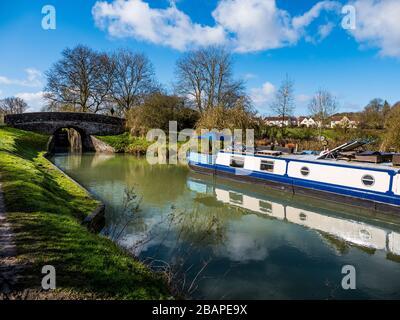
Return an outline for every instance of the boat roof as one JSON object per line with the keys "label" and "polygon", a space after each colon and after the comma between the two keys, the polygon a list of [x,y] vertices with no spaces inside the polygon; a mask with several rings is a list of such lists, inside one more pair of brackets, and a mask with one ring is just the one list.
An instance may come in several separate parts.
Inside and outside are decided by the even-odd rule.
{"label": "boat roof", "polygon": [[283,155],[277,158],[283,158],[287,159],[307,161],[311,162],[320,163],[326,163],[339,164],[344,166],[368,168],[372,168],[386,170],[391,170],[397,172],[400,170],[400,168],[393,167],[392,163],[390,162],[376,164],[376,163],[361,162],[353,161],[340,160],[330,159],[319,159],[314,155],[301,155],[292,154],[288,155]]}
{"label": "boat roof", "polygon": [[[239,155],[250,156],[254,155],[255,156],[270,159],[282,159],[302,161],[315,163],[330,164],[335,164],[344,166],[365,168],[370,169],[383,170],[396,172],[396,173],[400,171],[400,168],[393,167],[391,162],[375,164],[376,163],[371,163],[351,161],[331,159],[318,159],[318,156],[310,154],[284,154],[276,156],[271,156],[260,154],[254,153],[256,154],[243,152],[233,152],[233,154]],[[227,153],[232,153],[232,151],[221,151]]]}
{"label": "boat roof", "polygon": [[355,141],[350,141],[343,144],[333,149],[323,153],[316,158],[319,159],[326,159],[332,157],[333,157],[340,152],[343,152],[352,151],[369,143],[371,142],[368,140],[353,140]]}

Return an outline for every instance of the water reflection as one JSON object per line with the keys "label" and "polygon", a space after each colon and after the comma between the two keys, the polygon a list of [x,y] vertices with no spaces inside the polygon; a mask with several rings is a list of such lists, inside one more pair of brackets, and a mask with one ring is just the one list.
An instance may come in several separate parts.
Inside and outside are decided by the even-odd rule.
{"label": "water reflection", "polygon": [[[300,225],[337,237],[352,244],[385,251],[400,255],[400,233],[385,229],[361,222],[323,215],[318,213],[267,200],[228,189],[229,188],[214,187],[211,192],[214,192],[217,200],[230,205],[246,209],[256,213],[281,220],[285,220]],[[203,189],[204,191],[207,187],[202,183],[189,180],[189,186],[197,191]]]}
{"label": "water reflection", "polygon": [[[145,160],[123,155],[99,156],[82,155],[55,157],[54,162],[106,203],[107,209],[107,222],[106,233],[121,245],[135,253],[144,261],[158,261],[175,268],[175,277],[185,278],[186,291],[195,297],[215,299],[228,298],[248,298],[252,299],[277,298],[399,298],[400,280],[400,229],[393,219],[382,220],[365,212],[355,214],[352,209],[331,206],[308,199],[296,198],[260,187],[194,174],[185,167],[161,165],[150,166]],[[358,271],[357,291],[343,291],[340,286],[342,277],[341,269],[344,264],[353,264]],[[133,190],[138,197],[127,206],[127,190]],[[133,210],[137,200],[139,204],[138,210]]]}
{"label": "water reflection", "polygon": [[250,194],[246,194],[235,189],[229,188],[228,184],[222,185],[212,184],[208,184],[198,178],[189,178],[187,182],[188,188],[197,193],[212,194],[218,202],[247,210],[260,215],[269,217],[303,226],[319,232],[332,242],[331,236],[353,245],[378,250],[383,250],[394,255],[400,255],[400,233],[370,224],[342,217],[328,215],[319,213],[294,206],[295,202],[291,200],[290,204],[280,203],[272,200],[268,200],[265,196]]}

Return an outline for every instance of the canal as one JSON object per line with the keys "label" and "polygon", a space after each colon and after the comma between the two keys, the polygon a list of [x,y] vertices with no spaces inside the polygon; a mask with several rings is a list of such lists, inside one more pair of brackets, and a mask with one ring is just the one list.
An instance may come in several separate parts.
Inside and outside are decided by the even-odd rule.
{"label": "canal", "polygon": [[[400,298],[400,222],[392,218],[321,201],[294,197],[264,188],[200,175],[191,172],[186,166],[164,165],[149,165],[145,159],[127,155],[84,154],[80,155],[56,155],[52,160],[55,164],[106,204],[106,226],[103,233],[156,269],[167,271],[179,291],[198,299],[309,299]],[[342,285],[342,268],[347,265],[354,266],[356,289],[343,290]]]}

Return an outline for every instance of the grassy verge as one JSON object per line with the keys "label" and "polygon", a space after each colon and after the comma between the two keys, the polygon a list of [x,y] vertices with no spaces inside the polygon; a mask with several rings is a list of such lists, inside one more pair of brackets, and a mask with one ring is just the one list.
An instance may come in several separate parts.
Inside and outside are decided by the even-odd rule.
{"label": "grassy verge", "polygon": [[53,167],[43,156],[48,137],[5,127],[0,127],[0,179],[2,183],[7,211],[7,219],[12,225],[15,235],[19,262],[25,266],[18,289],[37,292],[41,295],[40,289],[42,277],[41,270],[44,265],[52,265],[56,268],[57,291],[50,293],[51,297],[74,298],[139,299],[161,299],[169,297],[169,292],[161,276],[152,272],[142,264],[131,257],[107,238],[90,233],[79,222],[98,205],[86,192]]}
{"label": "grassy verge", "polygon": [[[155,143],[154,141],[147,141],[146,138],[133,136],[127,132],[121,135],[113,136],[97,136],[98,139],[108,144],[114,148],[117,153],[130,153],[140,155],[145,155],[147,150],[149,146]],[[178,141],[176,146],[180,147],[185,142]],[[167,145],[168,148],[168,142]]]}
{"label": "grassy verge", "polygon": [[131,136],[128,132],[120,135],[114,136],[98,136],[97,138],[113,147],[117,153],[132,153],[136,154],[145,155],[147,148],[154,142],[149,142],[144,138]]}

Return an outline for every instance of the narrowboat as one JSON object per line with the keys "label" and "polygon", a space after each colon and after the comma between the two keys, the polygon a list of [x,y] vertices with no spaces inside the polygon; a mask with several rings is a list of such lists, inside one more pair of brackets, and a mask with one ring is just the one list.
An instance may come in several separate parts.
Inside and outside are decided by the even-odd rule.
{"label": "narrowboat", "polygon": [[[365,161],[359,162],[356,157],[346,158],[345,155],[365,145],[366,141],[351,141],[331,150],[324,151],[317,155],[313,154],[286,154],[271,150],[240,150],[230,149],[221,150],[214,154],[206,154],[190,152],[188,156],[188,163],[190,168],[197,172],[214,175],[250,183],[268,186],[275,189],[308,196],[323,198],[329,200],[389,213],[400,214],[400,170],[394,166],[392,162],[370,163]],[[387,154],[383,159],[388,160]]]}

